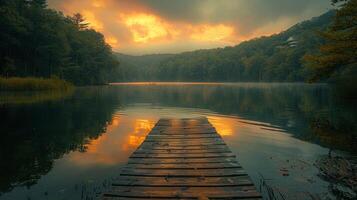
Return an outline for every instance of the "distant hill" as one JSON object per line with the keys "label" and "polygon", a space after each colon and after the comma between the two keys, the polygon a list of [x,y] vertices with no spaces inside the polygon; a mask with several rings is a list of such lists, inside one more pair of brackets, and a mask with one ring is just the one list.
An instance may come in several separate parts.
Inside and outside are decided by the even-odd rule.
{"label": "distant hill", "polygon": [[128,55],[120,53],[114,53],[115,57],[117,58],[120,63],[119,71],[118,72],[117,79],[112,80],[115,81],[141,81],[154,80],[154,79],[153,75],[156,68],[162,61],[171,57],[175,55],[173,54],[155,54],[138,56]]}
{"label": "distant hill", "polygon": [[322,15],[297,24],[285,31],[268,37],[263,37],[244,42],[233,47],[229,47],[180,53],[181,54],[164,54],[141,56],[131,56],[120,54],[116,54],[118,59],[122,62],[122,70],[126,71],[128,76],[135,80],[183,81],[303,81],[309,77],[310,70],[305,67],[302,58],[307,54],[317,52],[318,48],[324,41],[317,32],[326,30],[330,25],[335,14],[335,11],[330,11]]}
{"label": "distant hill", "polygon": [[161,61],[171,57],[175,55],[173,54],[154,54],[148,55],[136,56],[128,55],[120,53],[115,53],[115,55],[119,60],[120,61],[127,63],[131,65],[144,67],[148,67],[156,65],[160,63]]}

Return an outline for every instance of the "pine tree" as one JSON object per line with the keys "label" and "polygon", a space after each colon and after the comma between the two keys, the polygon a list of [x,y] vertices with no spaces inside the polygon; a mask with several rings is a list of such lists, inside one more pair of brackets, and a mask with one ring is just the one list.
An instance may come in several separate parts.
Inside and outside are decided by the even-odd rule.
{"label": "pine tree", "polygon": [[84,17],[79,13],[74,14],[73,16],[69,17],[70,19],[79,30],[84,30],[88,28],[89,24],[90,23],[86,23],[86,21]]}
{"label": "pine tree", "polygon": [[42,8],[46,8],[47,6],[47,0],[28,0],[28,2],[30,5]]}
{"label": "pine tree", "polygon": [[349,67],[352,72],[357,66],[357,0],[332,0],[332,4],[343,3],[339,4],[340,8],[337,12],[333,24],[327,32],[320,33],[326,40],[326,44],[320,47],[320,55],[308,56],[305,59],[311,63],[312,67],[315,72],[315,74],[312,80],[317,80],[321,78],[327,78],[331,76],[338,71],[342,71]]}

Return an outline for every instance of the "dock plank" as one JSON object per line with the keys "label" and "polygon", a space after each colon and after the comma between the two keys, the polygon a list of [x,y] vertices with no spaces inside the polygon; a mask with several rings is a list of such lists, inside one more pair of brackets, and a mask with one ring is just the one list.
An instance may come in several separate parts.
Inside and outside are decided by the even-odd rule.
{"label": "dock plank", "polygon": [[206,198],[260,198],[260,193],[256,192],[255,187],[251,186],[237,186],[221,187],[217,187],[213,190],[205,187],[140,187],[140,189],[136,187],[132,187],[118,186],[119,187],[114,187],[110,193],[105,194],[105,196],[119,197],[136,198],[161,198],[165,199],[172,198],[185,198],[196,199],[205,197]]}
{"label": "dock plank", "polygon": [[182,178],[178,177],[138,177],[122,176],[120,179],[113,181],[113,186],[136,186],[159,187],[216,187],[239,186],[252,186],[254,185],[248,176],[234,177],[206,177],[202,178],[186,177]]}
{"label": "dock plank", "polygon": [[102,199],[108,200],[133,199],[245,199],[261,199],[261,195],[257,192],[253,183],[236,159],[236,155],[232,153],[222,138],[216,131],[206,118],[187,119],[160,119],[148,135],[144,141],[130,157],[127,165],[121,169],[120,176],[113,181],[111,189],[102,195]]}
{"label": "dock plank", "polygon": [[197,163],[199,164],[191,163],[179,163],[175,164],[157,163],[153,163],[147,164],[149,163],[132,164],[128,164],[129,167],[131,167],[139,169],[214,169],[233,168],[241,168],[240,164],[236,163],[227,162],[225,163]]}

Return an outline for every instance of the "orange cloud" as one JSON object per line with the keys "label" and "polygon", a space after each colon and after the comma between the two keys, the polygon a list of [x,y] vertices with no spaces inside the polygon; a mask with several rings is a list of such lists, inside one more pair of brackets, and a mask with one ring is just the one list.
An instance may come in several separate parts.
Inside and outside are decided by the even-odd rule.
{"label": "orange cloud", "polygon": [[106,2],[102,0],[92,0],[91,5],[94,7],[98,8],[102,8],[106,7]]}
{"label": "orange cloud", "polygon": [[133,15],[126,16],[126,15],[122,16],[122,20],[123,20],[125,24],[131,32],[133,36],[133,41],[141,43],[139,42],[145,43],[151,40],[158,39],[166,38],[170,33],[169,32],[170,27],[164,22],[157,17],[153,15],[145,14],[142,13]]}
{"label": "orange cloud", "polygon": [[111,47],[115,49],[119,47],[118,39],[116,37],[112,36],[106,36],[105,39],[106,43],[108,43]]}
{"label": "orange cloud", "polygon": [[[135,53],[139,48],[147,53],[158,50],[172,52],[174,48],[181,48],[173,51],[182,51],[189,50],[194,46],[209,45],[205,48],[229,45],[233,45],[232,38],[235,39],[235,35],[234,27],[226,24],[193,24],[189,22],[179,21],[171,21],[160,16],[144,6],[139,4],[134,1],[94,0],[89,1],[85,0],[70,1],[66,0],[62,3],[58,1],[55,3],[48,2],[54,7],[61,10],[68,15],[79,12],[81,13],[89,24],[89,27],[101,32],[105,37],[105,41],[112,46],[113,50],[130,53]],[[186,44],[189,48],[183,48]]]}
{"label": "orange cloud", "polygon": [[[268,6],[258,5],[241,0],[213,1],[204,1],[174,0],[166,1],[124,0],[48,0],[49,6],[61,11],[67,15],[71,15],[78,12],[83,14],[90,26],[90,27],[103,33],[106,38],[106,42],[112,46],[115,51],[132,54],[159,53],[175,53],[190,50],[206,48],[213,48],[231,45],[235,45],[242,41],[265,35],[269,35],[280,31],[301,20],[297,14],[295,15],[274,13],[270,13],[272,8]],[[291,4],[302,4],[292,0],[289,4],[282,0],[277,0],[289,8]],[[256,9],[260,10],[260,12],[252,12]],[[263,13],[268,12],[269,16]],[[296,7],[301,9],[304,7]]]}
{"label": "orange cloud", "polygon": [[81,13],[84,17],[87,23],[89,23],[89,27],[94,29],[98,31],[102,31],[104,30],[104,26],[102,22],[101,21],[96,18],[98,17],[96,17],[94,12],[87,10],[83,10]]}
{"label": "orange cloud", "polygon": [[234,27],[229,26],[222,24],[218,24],[220,25],[206,25],[198,26],[193,28],[193,32],[191,35],[191,39],[199,41],[211,41],[215,42],[216,41],[220,41],[225,40],[232,37],[234,33]]}
{"label": "orange cloud", "polygon": [[178,38],[183,38],[188,39],[193,41],[204,42],[212,42],[227,41],[234,36],[234,27],[227,25],[221,24],[215,25],[205,24],[201,25],[201,24],[196,25],[179,23],[171,23],[164,20],[154,15],[149,14],[139,13],[140,14],[128,15],[122,15],[120,23],[123,21],[130,31],[132,33],[133,41],[139,43],[146,43],[152,41],[161,41],[165,40],[169,42]]}

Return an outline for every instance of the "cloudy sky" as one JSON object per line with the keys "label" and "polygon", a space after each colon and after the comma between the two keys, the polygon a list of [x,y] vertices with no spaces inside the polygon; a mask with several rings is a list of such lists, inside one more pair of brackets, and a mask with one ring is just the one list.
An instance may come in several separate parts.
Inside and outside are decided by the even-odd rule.
{"label": "cloudy sky", "polygon": [[330,8],[330,0],[48,0],[50,7],[61,11],[68,15],[79,12],[83,15],[93,28],[103,33],[107,41],[115,51],[136,55],[158,53],[174,53],[198,49],[221,47],[235,45],[242,41],[265,35],[270,35],[281,31],[300,21],[322,14]]}

